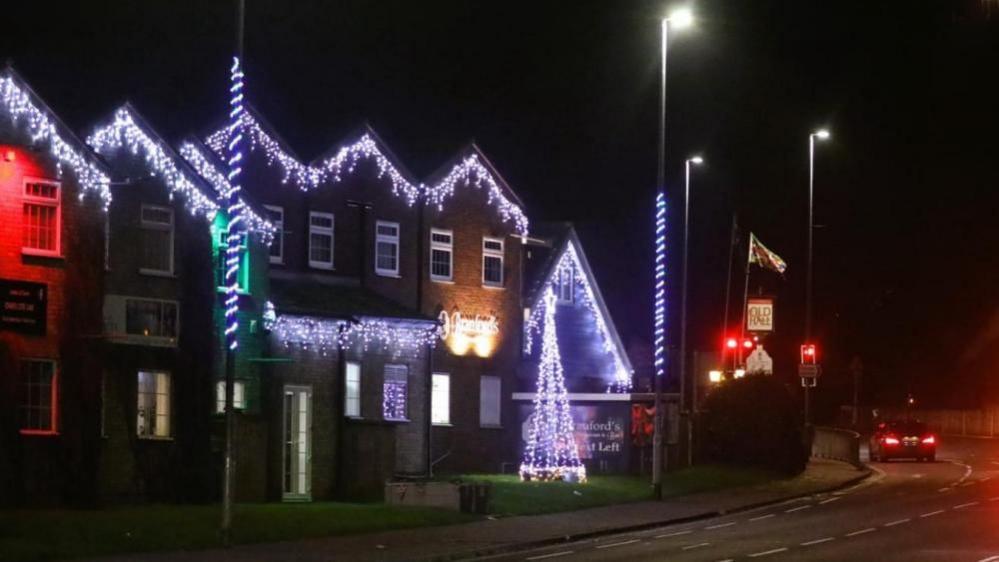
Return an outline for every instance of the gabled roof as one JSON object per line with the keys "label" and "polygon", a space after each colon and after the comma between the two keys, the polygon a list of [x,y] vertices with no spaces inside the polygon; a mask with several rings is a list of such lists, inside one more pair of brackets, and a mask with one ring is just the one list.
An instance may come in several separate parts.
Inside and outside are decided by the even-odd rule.
{"label": "gabled roof", "polygon": [[111,202],[110,183],[110,171],[106,163],[95,154],[55,113],[34,91],[26,81],[9,64],[0,71],[0,112],[10,118],[15,128],[19,127],[30,136],[33,142],[47,145],[51,154],[61,165],[70,168],[76,176],[81,188],[86,191],[95,191],[102,197],[105,209]]}

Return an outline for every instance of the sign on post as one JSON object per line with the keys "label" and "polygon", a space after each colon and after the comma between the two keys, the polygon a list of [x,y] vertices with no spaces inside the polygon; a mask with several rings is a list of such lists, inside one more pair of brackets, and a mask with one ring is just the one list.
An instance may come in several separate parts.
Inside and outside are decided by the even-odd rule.
{"label": "sign on post", "polygon": [[36,335],[45,335],[46,331],[47,296],[47,288],[46,284],[0,279],[0,330],[7,330]]}
{"label": "sign on post", "polygon": [[772,332],[774,329],[774,299],[765,297],[756,297],[747,299],[746,323],[747,322],[746,330],[749,332]]}

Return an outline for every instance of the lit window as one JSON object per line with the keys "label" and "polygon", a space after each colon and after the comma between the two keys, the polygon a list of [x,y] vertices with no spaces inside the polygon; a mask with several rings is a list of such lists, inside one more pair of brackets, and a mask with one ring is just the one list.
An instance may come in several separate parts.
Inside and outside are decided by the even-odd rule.
{"label": "lit window", "polygon": [[19,405],[20,429],[22,433],[55,433],[57,429],[57,381],[55,363],[47,360],[22,360],[20,364],[20,388],[21,394]]}
{"label": "lit window", "polygon": [[30,180],[25,183],[23,206],[23,220],[22,227],[23,239],[22,246],[24,252],[28,253],[54,256],[60,254],[61,209],[60,198],[61,194],[60,184],[53,182]]}
{"label": "lit window", "polygon": [[432,379],[431,420],[433,424],[450,424],[450,375],[441,373],[434,373]]}
{"label": "lit window", "polygon": [[396,276],[399,274],[399,224],[394,222],[376,221],[375,268],[376,273],[381,275]]}
{"label": "lit window", "polygon": [[[245,393],[245,385],[244,381],[234,381],[233,400],[233,407],[237,410],[243,410],[246,408]],[[225,380],[217,381],[216,388],[216,413],[225,413],[226,392],[225,391]]]}
{"label": "lit window", "polygon": [[344,409],[346,417],[361,417],[361,368],[359,363],[353,362],[346,362],[345,381],[345,398]]}
{"label": "lit window", "polygon": [[386,364],[384,368],[383,389],[383,419],[392,420],[407,421],[408,385],[408,369],[407,365]]}
{"label": "lit window", "polygon": [[334,217],[332,213],[310,212],[309,221],[309,266],[322,269],[333,269],[334,233]]}
{"label": "lit window", "polygon": [[498,427],[501,423],[501,381],[499,377],[495,376],[482,376],[480,379],[480,426],[485,427]]}
{"label": "lit window", "polygon": [[452,281],[453,271],[453,234],[451,230],[431,229],[430,240],[430,276],[432,280],[443,281]]}
{"label": "lit window", "polygon": [[284,215],[283,208],[279,206],[264,205],[269,220],[274,227],[275,231],[273,240],[269,249],[269,259],[270,263],[279,264],[283,264],[284,232]]}
{"label": "lit window", "polygon": [[136,429],[138,437],[147,438],[170,438],[170,399],[171,387],[170,374],[166,372],[139,371],[137,379],[138,384],[137,397],[137,416]]}
{"label": "lit window", "polygon": [[503,287],[504,242],[502,239],[492,238],[483,238],[483,262],[482,281],[485,286],[499,287]]}
{"label": "lit window", "polygon": [[171,208],[142,205],[141,210],[141,227],[142,231],[141,240],[142,245],[140,271],[147,273],[172,274],[174,266],[174,214]]}
{"label": "lit window", "polygon": [[125,334],[156,338],[176,339],[178,335],[178,306],[176,302],[144,299],[127,298],[125,302]]}
{"label": "lit window", "polygon": [[566,267],[560,269],[558,273],[558,281],[557,294],[559,302],[568,303],[572,303],[574,300],[574,282],[573,269]]}

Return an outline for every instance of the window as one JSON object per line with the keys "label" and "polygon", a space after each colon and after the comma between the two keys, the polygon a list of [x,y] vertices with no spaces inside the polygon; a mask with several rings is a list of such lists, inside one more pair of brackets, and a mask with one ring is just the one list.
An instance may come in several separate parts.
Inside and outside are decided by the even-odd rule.
{"label": "window", "polygon": [[142,299],[127,298],[125,304],[125,328],[126,334],[157,338],[176,339],[178,335],[178,307],[177,302]]}
{"label": "window", "polygon": [[283,222],[284,215],[283,208],[279,206],[264,205],[269,220],[275,228],[275,232],[273,240],[269,249],[269,262],[275,264],[283,264],[284,232],[284,226]]}
{"label": "window", "polygon": [[325,269],[333,269],[334,231],[334,217],[332,213],[310,212],[309,221],[309,263],[310,267]]}
{"label": "window", "polygon": [[137,435],[142,438],[170,438],[170,411],[171,375],[166,372],[138,371],[137,410]]}
{"label": "window", "polygon": [[57,381],[55,363],[47,360],[21,360],[20,365],[20,389],[21,395],[19,403],[20,431],[25,434],[54,434],[57,430]]}
{"label": "window", "polygon": [[387,420],[396,420],[407,421],[408,385],[408,369],[407,365],[386,364],[384,368],[383,389],[383,418]]}
{"label": "window", "polygon": [[26,253],[56,256],[60,255],[61,215],[61,191],[59,183],[37,180],[27,180],[25,184],[24,192],[22,234],[23,232],[22,251]]}
{"label": "window", "polygon": [[142,273],[172,274],[174,266],[174,217],[173,210],[169,208],[146,205],[141,206],[141,242],[142,246],[140,268]]}
{"label": "window", "polygon": [[567,267],[559,269],[557,293],[558,301],[565,303],[572,303],[574,300],[574,287],[573,270]]}
{"label": "window", "polygon": [[398,276],[399,272],[399,224],[394,222],[376,221],[376,228],[375,259],[375,270],[378,275]]}
{"label": "window", "polygon": [[[246,406],[245,391],[245,381],[234,381],[233,400],[233,407],[237,410],[245,410]],[[216,388],[216,413],[225,413],[226,394],[225,389],[225,380],[217,381]]]}
{"label": "window", "polygon": [[483,237],[483,262],[482,281],[484,286],[503,287],[504,242],[502,239]]}
{"label": "window", "polygon": [[[216,282],[218,290],[225,291],[226,285],[226,276],[227,268],[226,259],[228,244],[228,233],[226,228],[221,228],[218,232],[218,238],[216,262]],[[237,287],[239,292],[247,292],[249,283],[249,255],[247,249],[247,234],[244,232],[241,237],[239,246],[240,260],[239,268],[237,272]]]}
{"label": "window", "polygon": [[453,235],[452,230],[431,229],[430,242],[430,276],[432,280],[443,281],[452,281]]}
{"label": "window", "polygon": [[345,416],[350,417],[361,417],[361,368],[359,363],[355,362],[346,362],[344,408]]}
{"label": "window", "polygon": [[499,427],[501,423],[501,381],[499,377],[495,376],[482,376],[480,379],[480,426],[485,427]]}
{"label": "window", "polygon": [[450,424],[450,375],[442,373],[435,373],[432,377],[431,423],[435,424],[439,424],[443,425]]}

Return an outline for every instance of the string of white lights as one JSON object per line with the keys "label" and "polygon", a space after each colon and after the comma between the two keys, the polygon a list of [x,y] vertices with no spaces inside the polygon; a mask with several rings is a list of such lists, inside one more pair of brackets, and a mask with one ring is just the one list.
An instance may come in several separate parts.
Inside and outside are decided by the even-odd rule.
{"label": "string of white lights", "polygon": [[324,357],[336,352],[340,347],[348,348],[357,345],[365,352],[375,346],[380,346],[391,350],[395,353],[417,353],[427,346],[434,348],[441,335],[439,326],[429,327],[418,327],[385,320],[365,319],[355,322],[317,317],[280,314],[273,316],[273,320],[268,320],[265,324],[286,349],[298,348],[304,351],[313,351]]}

